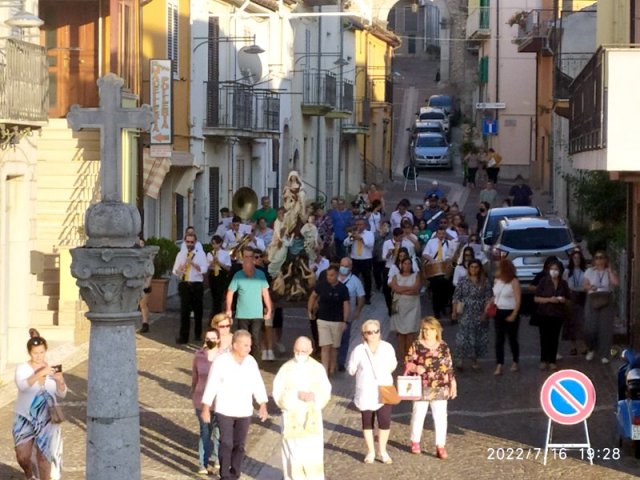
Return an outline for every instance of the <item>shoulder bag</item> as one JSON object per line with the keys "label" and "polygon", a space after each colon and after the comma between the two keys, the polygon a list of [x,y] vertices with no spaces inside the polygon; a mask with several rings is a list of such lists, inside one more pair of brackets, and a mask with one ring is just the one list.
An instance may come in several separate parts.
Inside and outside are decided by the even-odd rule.
{"label": "shoulder bag", "polygon": [[[393,385],[378,385],[379,398],[379,402],[384,404],[391,405],[395,405],[399,404],[401,400],[399,396],[395,386]],[[373,375],[377,383],[377,378],[374,365],[368,351],[365,350],[370,363],[372,368]]]}
{"label": "shoulder bag", "polygon": [[52,396],[46,393],[46,399],[48,411],[51,419],[51,422],[55,424],[59,424],[65,421],[66,419],[61,407],[57,404]]}

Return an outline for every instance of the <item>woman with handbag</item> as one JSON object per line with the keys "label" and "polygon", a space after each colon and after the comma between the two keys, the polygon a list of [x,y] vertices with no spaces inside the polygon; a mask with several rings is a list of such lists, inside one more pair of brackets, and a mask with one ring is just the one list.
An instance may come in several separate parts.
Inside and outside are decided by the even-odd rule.
{"label": "woman with handbag", "polygon": [[570,295],[570,291],[566,281],[562,279],[563,265],[558,259],[549,262],[547,274],[542,277],[537,285],[534,300],[537,306],[537,317],[540,334],[540,370],[545,370],[549,368],[553,371],[557,370],[556,360],[561,329],[567,317],[567,305]]}
{"label": "woman with handbag", "polygon": [[418,329],[421,316],[420,294],[421,284],[420,274],[413,271],[413,265],[410,258],[404,258],[399,265],[400,273],[391,279],[390,287],[393,293],[391,324],[391,330],[397,332],[398,350],[400,356],[407,351],[409,347],[413,342]]}
{"label": "woman with handbag", "polygon": [[[562,335],[562,339],[571,342],[571,346],[570,355],[575,356],[578,354],[578,342],[583,341],[584,314],[586,299],[586,292],[583,286],[584,275],[586,271],[586,261],[580,248],[576,247],[570,255],[568,267],[565,271],[563,275],[564,280],[567,281],[570,291],[570,314],[564,323]],[[583,354],[587,353],[585,349]]]}
{"label": "woman with handbag", "polygon": [[446,451],[447,417],[447,400],[457,398],[457,386],[454,374],[452,360],[449,347],[442,339],[442,327],[439,321],[434,317],[426,317],[422,320],[419,338],[410,347],[405,360],[405,373],[411,375],[419,375],[422,380],[422,399],[414,401],[411,420],[411,452],[415,454],[421,453],[421,447],[420,443],[426,415],[430,405],[434,422],[436,450],[436,456],[441,459],[445,459],[449,456]]}
{"label": "woman with handbag", "polygon": [[494,372],[496,376],[502,375],[504,362],[504,348],[506,337],[508,337],[513,360],[511,372],[519,372],[519,344],[518,340],[519,314],[522,296],[520,283],[516,277],[516,271],[512,261],[503,258],[499,263],[495,278],[493,289],[493,298],[490,303],[495,308],[495,317],[494,321],[495,331],[496,368]]}
{"label": "woman with handbag", "polygon": [[488,351],[489,329],[489,323],[485,313],[486,304],[492,298],[492,292],[490,284],[485,274],[480,261],[474,259],[469,262],[467,268],[468,275],[460,281],[455,290],[453,297],[452,320],[459,320],[459,325],[456,334],[456,355],[458,359],[456,363],[456,368],[463,369],[463,359],[469,358],[473,361],[471,367],[475,370],[480,369],[477,359],[486,355]]}
{"label": "woman with handbag", "polygon": [[587,293],[585,313],[585,338],[588,350],[585,360],[592,361],[597,350],[603,364],[610,363],[608,358],[613,336],[613,321],[615,314],[612,295],[612,289],[619,284],[619,279],[613,272],[609,264],[607,254],[603,251],[597,251],[593,258],[594,265],[585,271],[583,282],[583,287]]}
{"label": "woman with handbag", "polygon": [[[64,419],[56,398],[66,397],[67,389],[60,366],[52,367],[46,361],[47,341],[34,329],[29,329],[30,338],[27,343],[27,348],[30,358],[28,362],[20,364],[16,367],[15,381],[18,389],[18,396],[15,406],[15,417],[12,430],[17,460],[27,479],[49,480],[51,476],[52,466],[59,472],[62,452],[62,443],[60,424]],[[32,456],[34,445],[36,449],[36,458],[39,476],[33,471]]]}
{"label": "woman with handbag", "polygon": [[372,464],[376,457],[374,442],[374,425],[377,418],[379,431],[378,436],[378,458],[382,463],[391,464],[392,460],[386,450],[390,429],[392,404],[400,403],[394,387],[392,374],[397,366],[396,355],[392,345],[385,341],[381,340],[380,329],[380,322],[376,320],[367,320],[362,325],[361,330],[363,337],[363,342],[354,348],[349,359],[347,369],[349,374],[356,377],[356,388],[354,400],[355,405],[361,412],[363,433],[367,449],[367,453],[363,463]]}

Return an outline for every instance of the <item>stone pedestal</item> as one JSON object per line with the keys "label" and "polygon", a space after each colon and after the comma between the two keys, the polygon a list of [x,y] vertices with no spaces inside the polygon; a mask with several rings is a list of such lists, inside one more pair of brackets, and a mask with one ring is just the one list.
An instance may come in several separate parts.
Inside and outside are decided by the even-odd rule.
{"label": "stone pedestal", "polygon": [[[70,250],[73,260],[71,266],[72,275],[76,278],[83,299],[89,307],[87,318],[91,321],[89,356],[87,418],[86,478],[93,480],[131,480],[140,478],[140,445],[135,333],[136,322],[140,316],[137,307],[141,297],[145,278],[153,274],[153,258],[159,247],[130,248],[102,246],[97,248],[83,247]],[[133,224],[127,225],[128,232],[113,230],[107,239],[97,244],[122,244],[139,225],[139,216]],[[110,203],[94,210],[104,214],[104,208],[113,206],[116,211],[128,208]],[[89,210],[86,222],[90,236],[92,223],[96,220]]]}

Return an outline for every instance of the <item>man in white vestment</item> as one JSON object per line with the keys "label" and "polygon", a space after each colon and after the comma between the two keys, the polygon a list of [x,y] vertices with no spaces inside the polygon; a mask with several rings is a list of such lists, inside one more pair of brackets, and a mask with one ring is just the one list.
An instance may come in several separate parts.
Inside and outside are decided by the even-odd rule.
{"label": "man in white vestment", "polygon": [[331,397],[331,386],[323,365],[311,357],[312,343],[308,337],[299,337],[294,344],[294,358],[285,363],[278,372],[273,383],[273,399],[282,410],[282,456],[284,480],[324,480],[324,470],[323,449],[324,449],[322,411]]}

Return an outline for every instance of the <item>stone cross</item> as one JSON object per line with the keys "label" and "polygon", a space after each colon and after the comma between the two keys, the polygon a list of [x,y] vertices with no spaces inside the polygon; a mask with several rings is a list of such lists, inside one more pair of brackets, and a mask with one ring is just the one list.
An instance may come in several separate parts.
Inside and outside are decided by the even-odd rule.
{"label": "stone cross", "polygon": [[100,147],[100,175],[101,197],[103,201],[122,201],[122,130],[128,128],[139,128],[146,131],[150,129],[153,118],[151,108],[147,105],[137,108],[122,108],[122,88],[124,80],[111,72],[98,80],[100,104],[99,108],[82,108],[78,105],[72,105],[67,116],[68,125],[74,130],[80,130],[84,128],[101,128]]}

